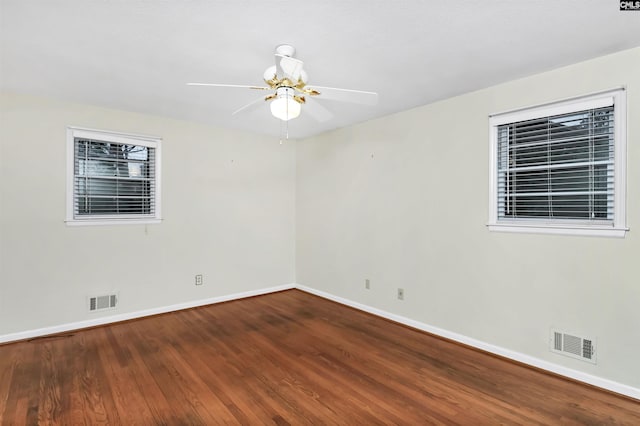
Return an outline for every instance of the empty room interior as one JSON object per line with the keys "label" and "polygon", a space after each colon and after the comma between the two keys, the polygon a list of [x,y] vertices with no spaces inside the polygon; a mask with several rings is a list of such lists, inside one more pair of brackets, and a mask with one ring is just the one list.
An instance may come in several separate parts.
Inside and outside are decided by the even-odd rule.
{"label": "empty room interior", "polygon": [[0,424],[640,424],[640,100],[640,2],[611,0],[437,1],[210,1],[0,0]]}

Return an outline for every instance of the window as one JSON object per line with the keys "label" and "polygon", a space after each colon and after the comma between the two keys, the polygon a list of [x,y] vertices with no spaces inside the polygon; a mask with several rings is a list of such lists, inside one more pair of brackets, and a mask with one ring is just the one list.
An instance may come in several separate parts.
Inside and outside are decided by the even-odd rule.
{"label": "window", "polygon": [[160,219],[160,139],[158,138],[68,127],[67,140],[67,224],[82,224],[147,223],[157,223]]}
{"label": "window", "polygon": [[625,216],[626,118],[624,89],[599,94],[528,109],[494,115],[490,119],[491,158],[490,229],[500,231],[560,233],[624,237],[626,230]]}

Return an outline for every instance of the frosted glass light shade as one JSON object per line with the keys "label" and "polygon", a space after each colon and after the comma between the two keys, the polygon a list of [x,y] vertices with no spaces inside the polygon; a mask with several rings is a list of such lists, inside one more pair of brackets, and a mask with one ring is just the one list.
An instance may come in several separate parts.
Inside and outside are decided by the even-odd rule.
{"label": "frosted glass light shade", "polygon": [[300,115],[301,109],[301,104],[294,100],[293,97],[292,90],[288,89],[282,90],[282,88],[278,90],[276,99],[272,100],[270,106],[271,112],[273,116],[281,120],[286,121],[296,118]]}

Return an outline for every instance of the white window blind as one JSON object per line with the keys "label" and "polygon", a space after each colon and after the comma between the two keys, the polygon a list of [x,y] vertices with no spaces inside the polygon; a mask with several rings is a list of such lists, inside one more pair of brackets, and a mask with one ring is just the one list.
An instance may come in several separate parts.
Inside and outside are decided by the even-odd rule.
{"label": "white window blind", "polygon": [[489,229],[494,231],[559,233],[624,237],[627,230],[625,208],[626,188],[626,99],[624,88],[490,116],[491,161],[489,219]]}
{"label": "white window blind", "polygon": [[126,135],[80,129],[70,129],[69,142],[72,156],[68,159],[73,163],[68,185],[70,193],[67,222],[99,222],[112,223],[118,221],[151,221],[159,218],[159,141]]}
{"label": "white window blind", "polygon": [[498,179],[497,183],[498,219],[534,218],[571,219],[609,222],[613,220],[614,198],[614,105],[584,110],[501,125],[498,129]]}

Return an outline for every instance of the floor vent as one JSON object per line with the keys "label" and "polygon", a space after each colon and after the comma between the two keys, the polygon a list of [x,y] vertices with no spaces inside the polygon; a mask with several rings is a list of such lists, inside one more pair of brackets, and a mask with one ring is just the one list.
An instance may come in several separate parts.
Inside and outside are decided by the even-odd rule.
{"label": "floor vent", "polygon": [[577,359],[596,364],[596,342],[593,338],[576,336],[558,330],[552,329],[551,331],[550,344],[550,350],[553,352],[568,356]]}
{"label": "floor vent", "polygon": [[93,312],[112,309],[116,308],[118,302],[118,298],[117,294],[106,294],[108,295],[92,296],[88,297],[88,304],[89,312]]}

